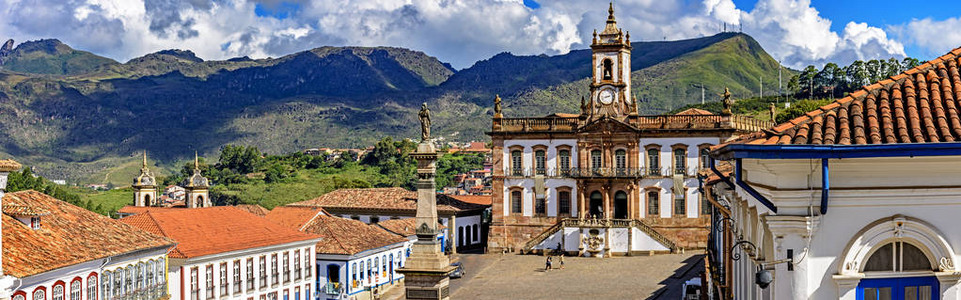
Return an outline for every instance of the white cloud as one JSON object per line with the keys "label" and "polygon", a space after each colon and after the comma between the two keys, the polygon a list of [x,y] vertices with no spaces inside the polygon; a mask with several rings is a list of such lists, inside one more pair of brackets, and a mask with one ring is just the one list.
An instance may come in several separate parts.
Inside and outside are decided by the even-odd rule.
{"label": "white cloud", "polygon": [[955,17],[938,21],[930,18],[920,19],[915,19],[905,24],[892,26],[889,28],[897,36],[918,46],[923,52],[923,54],[932,56],[940,56],[955,48],[961,46],[961,31],[957,30],[961,27],[961,17]]}
{"label": "white cloud", "polygon": [[[327,45],[396,46],[420,50],[462,68],[499,52],[508,51],[518,54],[558,54],[588,46],[593,29],[602,28],[607,15],[607,3],[595,1],[542,1],[540,9],[525,8],[522,0],[294,0],[0,0],[0,38],[10,37],[20,41],[42,38],[57,38],[77,48],[88,50],[123,61],[150,52],[172,48],[189,49],[206,59],[220,59],[246,55],[254,57],[277,56]],[[843,64],[855,59],[905,55],[902,44],[888,38],[883,30],[860,23],[849,23],[841,33],[830,31],[831,21],[820,16],[809,0],[760,0],[750,12],[738,9],[732,0],[625,0],[616,2],[619,26],[630,31],[634,41],[690,38],[715,34],[727,23],[732,31],[738,26],[758,40],[772,55],[793,67],[836,61]],[[296,3],[300,8],[285,19],[258,16],[253,12],[258,2],[273,9],[281,2]],[[905,31],[935,26],[950,27],[925,19],[905,26]],[[934,38],[917,37],[918,42],[938,47],[945,43]]]}

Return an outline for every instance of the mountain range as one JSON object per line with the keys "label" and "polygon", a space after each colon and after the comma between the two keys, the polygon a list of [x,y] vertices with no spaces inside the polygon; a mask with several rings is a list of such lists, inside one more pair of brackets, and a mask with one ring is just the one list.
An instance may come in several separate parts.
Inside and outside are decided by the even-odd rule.
{"label": "mountain range", "polygon": [[[281,153],[316,147],[365,147],[386,136],[415,137],[418,131],[415,113],[424,102],[432,109],[435,135],[450,141],[486,140],[485,131],[489,129],[494,94],[502,95],[506,117],[546,115],[557,112],[576,113],[580,98],[589,94],[590,50],[575,50],[563,55],[519,56],[503,52],[460,71],[420,51],[388,47],[321,47],[276,58],[253,59],[246,57],[207,62],[188,50],[162,50],[122,63],[71,47],[51,38],[14,45],[10,40],[0,48],[0,154],[37,167],[37,172],[51,178],[79,182],[128,181],[136,153],[144,149],[162,165],[170,167],[196,152],[214,156],[227,143],[253,145],[268,153]],[[632,54],[633,86],[645,114],[663,113],[701,100],[700,84],[706,87],[710,102],[727,86],[736,97],[756,96],[760,78],[766,86],[776,87],[779,65],[752,37],[738,33],[723,33],[712,36],[678,41],[634,42]],[[784,69],[786,79],[795,71]]]}

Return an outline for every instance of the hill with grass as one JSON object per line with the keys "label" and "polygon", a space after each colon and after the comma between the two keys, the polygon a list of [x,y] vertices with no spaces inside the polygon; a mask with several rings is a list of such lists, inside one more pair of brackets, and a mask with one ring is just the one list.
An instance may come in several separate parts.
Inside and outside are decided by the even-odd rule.
{"label": "hill with grass", "polygon": [[[255,146],[267,153],[287,153],[315,147],[368,147],[386,136],[415,138],[418,134],[416,115],[421,103],[427,102],[432,111],[435,136],[448,141],[487,140],[484,131],[489,128],[494,94],[501,94],[507,117],[547,115],[556,112],[576,112],[579,99],[588,94],[590,50],[576,50],[560,56],[520,56],[502,53],[459,71],[425,53],[401,48],[379,47],[323,47],[275,58],[253,59],[243,57],[224,60],[203,60],[188,50],[164,50],[120,63],[84,63],[85,68],[68,68],[55,72],[42,68],[13,68],[5,62],[0,66],[0,157],[12,157],[25,164],[37,167],[37,172],[49,178],[84,183],[113,183],[119,186],[130,184],[120,178],[132,177],[139,152],[146,149],[164,171],[172,173],[195,152],[215,155],[224,144]],[[760,77],[767,86],[776,87],[778,64],[749,36],[737,33],[726,33],[683,41],[633,42],[632,79],[643,113],[663,113],[688,104],[700,102],[701,89],[690,86],[697,83],[706,87],[708,101],[716,101],[724,87],[729,87],[737,99],[755,95]],[[34,65],[56,65],[61,61],[69,61],[70,51],[57,51],[62,54],[38,57]],[[786,79],[794,72],[784,68]]]}
{"label": "hill with grass", "polygon": [[13,40],[8,40],[0,50],[0,67],[6,70],[26,73],[60,75],[74,75],[87,73],[118,64],[116,61],[84,51],[76,50],[56,39],[45,39],[43,40],[25,42],[13,48]]}

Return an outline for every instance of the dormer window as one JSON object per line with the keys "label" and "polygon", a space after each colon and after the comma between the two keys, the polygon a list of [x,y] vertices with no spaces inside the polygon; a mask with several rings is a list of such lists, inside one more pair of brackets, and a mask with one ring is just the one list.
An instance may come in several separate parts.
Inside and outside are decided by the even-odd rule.
{"label": "dormer window", "polygon": [[31,217],[30,220],[30,227],[35,230],[37,230],[41,228],[41,219],[38,215],[38,217]]}

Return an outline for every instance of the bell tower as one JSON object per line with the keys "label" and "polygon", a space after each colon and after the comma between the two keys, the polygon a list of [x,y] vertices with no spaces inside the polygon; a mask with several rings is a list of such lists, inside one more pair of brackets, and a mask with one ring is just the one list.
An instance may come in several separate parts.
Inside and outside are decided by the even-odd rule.
{"label": "bell tower", "polygon": [[147,156],[145,150],[142,157],[142,166],[140,175],[135,178],[132,185],[134,192],[134,206],[159,206],[159,202],[157,196],[157,190],[156,179],[151,173],[147,166]]}
{"label": "bell tower", "polygon": [[186,204],[188,208],[208,207],[212,206],[208,191],[209,191],[209,184],[208,179],[202,176],[199,166],[199,157],[195,152],[194,173],[187,180],[184,185],[184,189],[186,190]]}
{"label": "bell tower", "polygon": [[591,96],[582,113],[587,114],[592,120],[606,116],[617,118],[637,113],[636,104],[631,97],[631,52],[630,33],[624,33],[617,27],[614,15],[613,2],[609,7],[609,15],[604,30],[598,34],[595,29],[591,46],[592,52],[592,81],[590,85]]}

